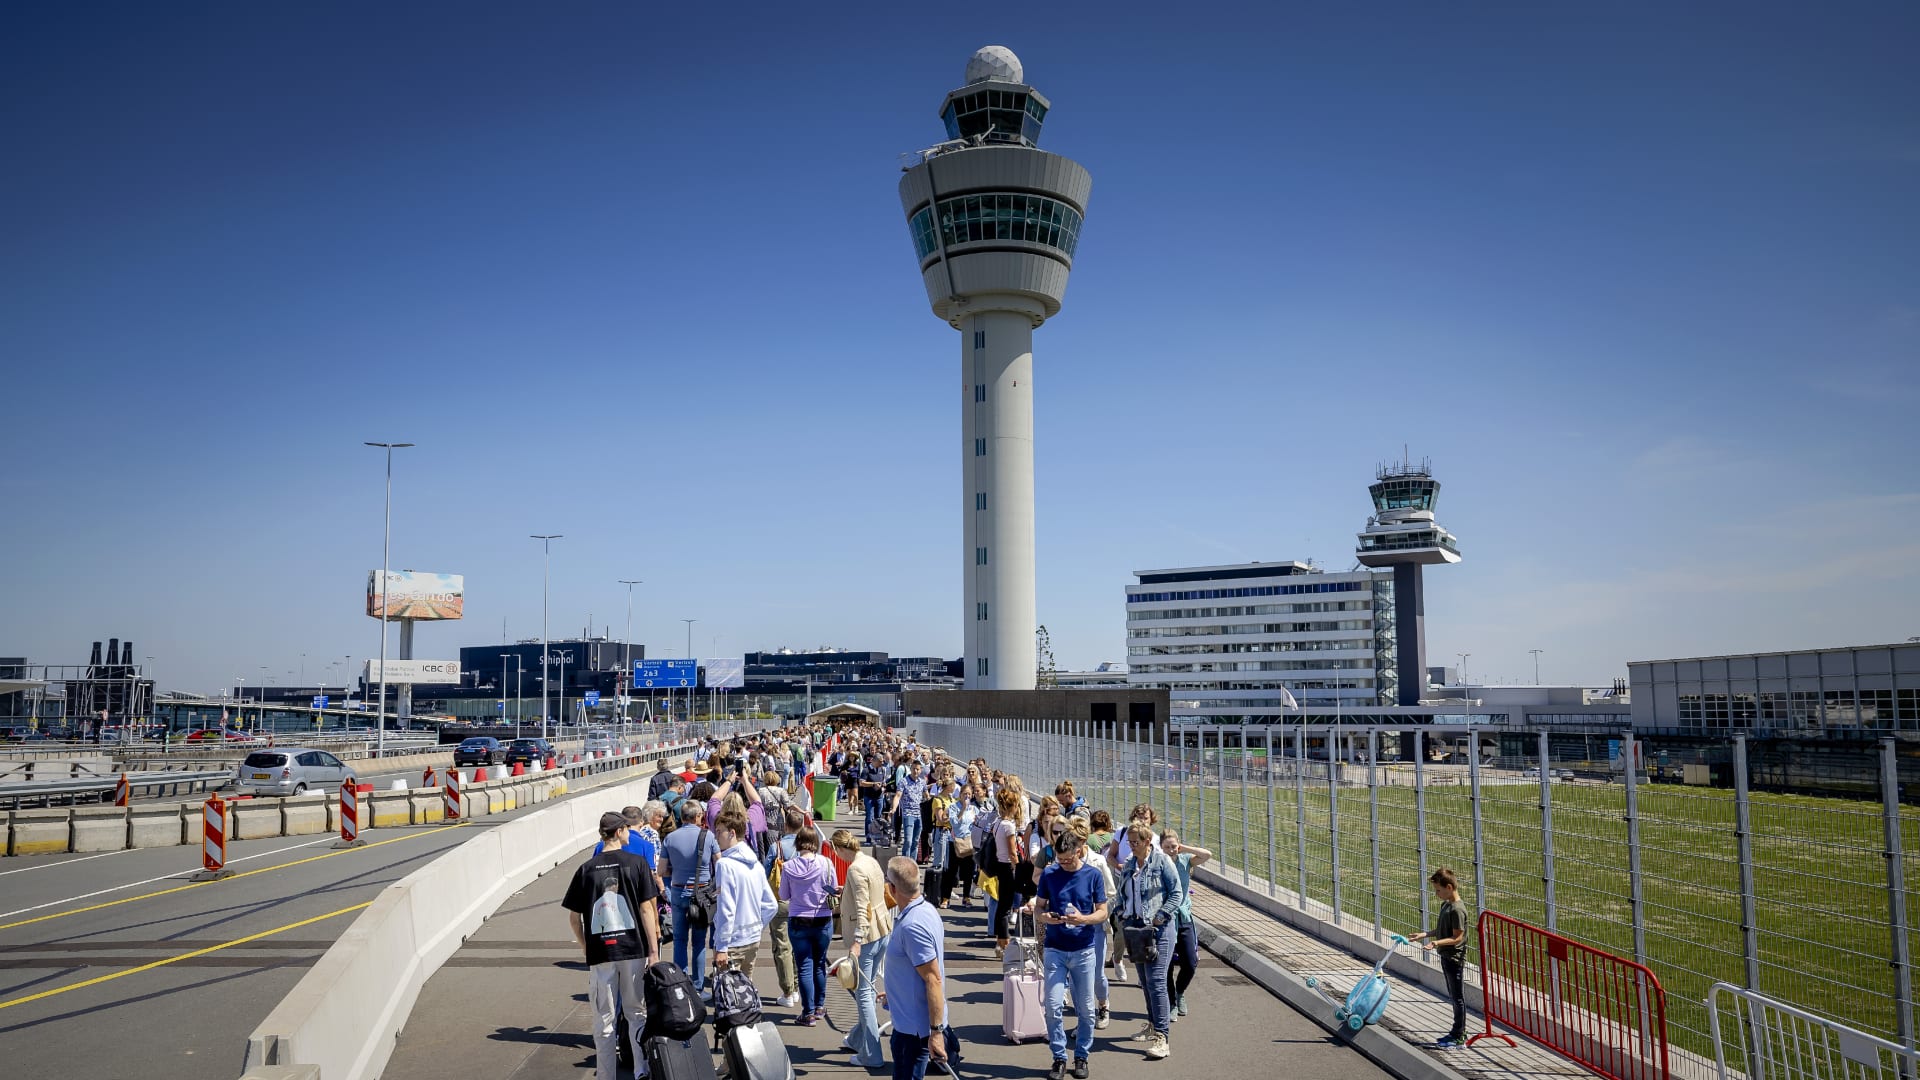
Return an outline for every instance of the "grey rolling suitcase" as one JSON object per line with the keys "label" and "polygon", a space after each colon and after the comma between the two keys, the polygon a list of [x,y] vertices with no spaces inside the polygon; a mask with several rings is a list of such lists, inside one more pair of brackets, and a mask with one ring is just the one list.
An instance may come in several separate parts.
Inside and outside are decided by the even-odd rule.
{"label": "grey rolling suitcase", "polygon": [[722,1042],[729,1080],[794,1080],[795,1074],[786,1048],[774,1024],[763,1022],[752,1026],[732,1028]]}

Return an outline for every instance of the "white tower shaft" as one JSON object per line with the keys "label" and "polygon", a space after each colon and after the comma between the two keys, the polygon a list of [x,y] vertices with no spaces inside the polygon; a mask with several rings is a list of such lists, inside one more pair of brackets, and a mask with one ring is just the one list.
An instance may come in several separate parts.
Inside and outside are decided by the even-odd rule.
{"label": "white tower shaft", "polygon": [[[972,301],[975,311],[962,319],[964,518],[963,578],[970,617],[965,684],[968,689],[1026,690],[1035,688],[1035,636],[1036,632],[1032,348],[1034,317],[1025,311],[977,310],[994,298],[977,296]],[[1009,296],[1014,308],[1031,309],[1031,302]]]}

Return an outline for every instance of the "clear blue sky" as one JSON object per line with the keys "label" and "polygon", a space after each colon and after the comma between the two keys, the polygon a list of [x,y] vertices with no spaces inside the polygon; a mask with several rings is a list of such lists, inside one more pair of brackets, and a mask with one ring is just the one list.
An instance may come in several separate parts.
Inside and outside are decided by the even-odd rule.
{"label": "clear blue sky", "polygon": [[539,532],[555,532],[552,628],[625,624],[623,577],[641,577],[634,634],[655,656],[679,652],[690,616],[698,654],[822,645],[956,656],[961,634],[955,334],[928,313],[896,194],[899,155],[942,137],[935,109],[977,46],[1007,44],[1054,106],[1043,144],[1088,166],[1095,188],[1065,311],[1036,335],[1039,609],[1063,666],[1124,659],[1123,590],[1135,568],[1298,557],[1347,568],[1374,463],[1410,450],[1434,460],[1467,561],[1429,574],[1430,650],[1438,662],[1466,650],[1474,676],[1528,678],[1536,646],[1549,680],[1609,680],[1635,658],[1898,640],[1920,633],[1920,64],[1920,9],[1910,4],[1374,5],[1315,10],[972,4],[965,19],[908,6],[347,4],[10,5],[0,17],[0,331],[10,523],[1,534],[0,652],[80,662],[91,639],[132,636],[169,686],[202,689],[376,651],[360,592],[380,557],[381,459],[362,439],[414,440],[397,462],[393,565],[467,575],[468,620],[421,631],[422,655],[540,632]]}

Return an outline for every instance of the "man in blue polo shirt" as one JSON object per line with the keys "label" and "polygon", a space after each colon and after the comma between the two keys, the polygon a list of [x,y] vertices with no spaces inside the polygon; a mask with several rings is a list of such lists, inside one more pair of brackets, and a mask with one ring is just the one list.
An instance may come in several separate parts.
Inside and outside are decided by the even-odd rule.
{"label": "man in blue polo shirt", "polygon": [[930,1059],[946,1060],[947,1051],[941,1034],[947,1020],[944,981],[944,928],[937,909],[922,895],[922,872],[914,858],[896,855],[886,866],[886,902],[900,911],[887,944],[885,966],[887,1005],[893,1027],[890,1044],[894,1080],[924,1080]]}
{"label": "man in blue polo shirt", "polygon": [[1064,999],[1071,988],[1077,1020],[1075,1053],[1070,1073],[1074,1080],[1088,1080],[1088,1058],[1094,1038],[1095,978],[1098,970],[1097,935],[1105,933],[1109,904],[1104,877],[1097,868],[1085,864],[1087,835],[1077,818],[1054,839],[1054,861],[1039,877],[1034,905],[1040,923],[1045,926],[1045,1006],[1049,1045],[1054,1058],[1048,1080],[1062,1080],[1068,1073],[1064,1024]]}

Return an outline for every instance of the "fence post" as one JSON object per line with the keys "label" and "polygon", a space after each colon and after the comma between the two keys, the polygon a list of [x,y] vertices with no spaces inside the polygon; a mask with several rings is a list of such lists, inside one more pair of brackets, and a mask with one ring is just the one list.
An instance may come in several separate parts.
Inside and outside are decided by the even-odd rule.
{"label": "fence post", "polygon": [[1382,938],[1382,921],[1380,867],[1379,801],[1376,769],[1379,741],[1378,729],[1370,729],[1368,733],[1368,749],[1367,776],[1369,792],[1369,827],[1371,862],[1372,921],[1376,943]]}
{"label": "fence post", "polygon": [[1897,1030],[1901,1044],[1911,1050],[1916,1046],[1912,1013],[1912,988],[1907,926],[1902,827],[1900,808],[1898,767],[1894,739],[1888,736],[1880,741],[1880,757],[1889,917],[1896,996]]}
{"label": "fence post", "polygon": [[1276,896],[1277,884],[1277,836],[1274,797],[1274,771],[1277,761],[1273,737],[1275,727],[1270,724],[1265,727],[1266,760],[1267,764],[1265,790],[1268,847],[1267,860],[1267,890],[1270,898]]}
{"label": "fence post", "polygon": [[1220,830],[1220,844],[1215,850],[1221,853],[1223,865],[1227,851],[1228,831],[1228,820],[1226,812],[1225,728],[1223,724],[1217,729],[1216,746],[1216,771],[1217,813]]}
{"label": "fence post", "polygon": [[1305,726],[1304,718],[1295,731],[1296,752],[1293,764],[1296,790],[1296,831],[1298,863],[1298,884],[1297,907],[1304,910],[1308,884],[1306,837],[1304,776],[1305,770]]}
{"label": "fence post", "polygon": [[1338,845],[1339,837],[1338,782],[1340,761],[1339,728],[1335,727],[1329,731],[1327,742],[1327,766],[1329,809],[1330,864],[1331,881],[1330,888],[1334,926],[1340,926],[1343,912],[1340,850]]}
{"label": "fence post", "polygon": [[[1185,817],[1186,791],[1193,781],[1187,774],[1185,731],[1181,730],[1178,751],[1178,766],[1177,783],[1170,786],[1169,802],[1173,791],[1178,791],[1180,800],[1179,827],[1183,836],[1189,833],[1189,825]],[[1196,832],[1194,835],[1199,846],[1204,846],[1205,840],[1203,832]],[[1172,736],[1172,726],[1169,722],[1169,736]]]}
{"label": "fence post", "polygon": [[1240,808],[1241,854],[1241,864],[1243,885],[1250,885],[1250,823],[1247,810],[1248,770],[1251,757],[1248,736],[1248,725],[1244,722],[1240,726],[1240,787],[1236,797]]}
{"label": "fence post", "polygon": [[1472,826],[1472,853],[1476,891],[1476,910],[1486,911],[1486,887],[1484,862],[1482,800],[1479,747],[1476,731],[1470,724],[1467,731],[1469,758],[1470,798]]}
{"label": "fence post", "polygon": [[1736,823],[1736,838],[1741,897],[1741,924],[1747,989],[1758,990],[1760,977],[1756,901],[1750,808],[1750,778],[1748,772],[1745,735],[1735,735],[1733,741]]}
{"label": "fence post", "polygon": [[1414,756],[1414,775],[1416,822],[1416,847],[1418,858],[1418,880],[1415,890],[1419,897],[1420,927],[1425,928],[1432,925],[1430,917],[1427,882],[1428,872],[1428,850],[1426,820],[1425,786],[1425,762],[1426,752],[1424,731],[1417,729],[1413,732]]}
{"label": "fence post", "polygon": [[1543,860],[1542,875],[1546,925],[1548,930],[1557,930],[1557,913],[1555,855],[1553,841],[1551,777],[1549,735],[1543,729],[1537,736],[1539,762],[1542,853]]}
{"label": "fence post", "polygon": [[1623,742],[1626,812],[1628,831],[1628,848],[1631,922],[1633,939],[1634,961],[1641,964],[1646,962],[1643,892],[1638,806],[1637,778],[1639,751],[1637,740],[1630,734]]}

